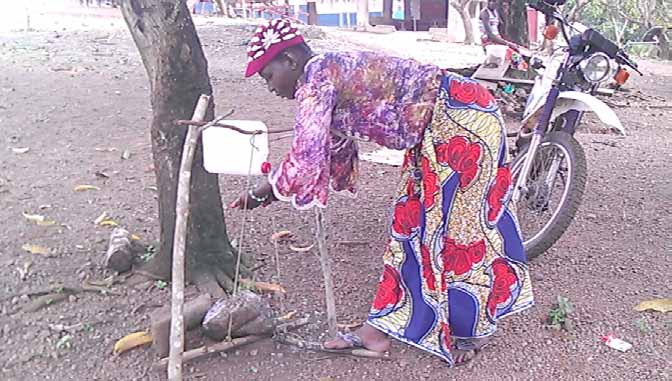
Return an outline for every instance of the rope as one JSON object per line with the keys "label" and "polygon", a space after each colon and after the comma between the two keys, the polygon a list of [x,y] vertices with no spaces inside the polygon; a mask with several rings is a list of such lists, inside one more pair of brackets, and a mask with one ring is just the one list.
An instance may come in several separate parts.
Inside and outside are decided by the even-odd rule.
{"label": "rope", "polygon": [[[236,296],[239,288],[241,258],[243,254],[243,248],[245,228],[247,218],[247,206],[249,197],[245,197],[243,208],[244,210],[242,214],[240,226],[241,226],[239,235],[238,246],[238,254],[236,264],[234,279],[234,284],[232,296]],[[255,135],[251,135],[250,139],[251,151],[245,189],[249,190],[251,182],[252,163],[255,147],[254,143]],[[232,325],[232,315],[229,319],[227,338],[231,341]]]}
{"label": "rope", "polygon": [[[276,267],[276,277],[278,284],[282,285],[279,255],[278,239],[273,240],[274,250],[275,263]],[[280,312],[281,316],[285,315],[284,314],[284,294],[279,294]],[[277,232],[277,226],[275,216],[273,216],[272,221],[273,230]]]}

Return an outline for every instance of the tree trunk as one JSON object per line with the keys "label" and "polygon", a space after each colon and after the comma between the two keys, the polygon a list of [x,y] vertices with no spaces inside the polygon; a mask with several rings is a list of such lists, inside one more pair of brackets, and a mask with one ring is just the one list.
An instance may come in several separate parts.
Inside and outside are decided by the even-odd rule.
{"label": "tree trunk", "polygon": [[671,60],[672,58],[670,54],[670,42],[665,32],[665,28],[661,32],[659,39],[660,55],[660,59],[665,60]]}
{"label": "tree trunk", "polygon": [[308,25],[317,25],[318,23],[318,17],[317,13],[316,2],[314,1],[309,1],[311,2],[307,2],[307,12],[308,14],[307,19]]}
{"label": "tree trunk", "polygon": [[214,0],[217,6],[218,10],[217,9],[217,14],[221,16],[226,14],[227,12],[225,6],[226,6],[226,2],[224,2],[221,0]]}
{"label": "tree trunk", "polygon": [[450,2],[451,6],[457,10],[462,20],[465,33],[465,43],[470,44],[474,44],[475,42],[473,31],[473,28],[471,16],[469,13],[469,6],[471,2],[470,0],[465,1],[464,0],[457,2]]}
{"label": "tree trunk", "polygon": [[[212,95],[212,87],[208,75],[206,58],[185,1],[145,0],[122,0],[121,5],[122,13],[137,46],[149,78],[152,110],[151,134],[153,159],[159,195],[160,248],[156,255],[142,270],[156,277],[166,279],[170,277],[171,269],[178,173],[182,151],[187,129],[176,125],[173,121],[179,119],[190,119],[200,94]],[[199,143],[195,156],[190,189],[191,199],[187,238],[187,278],[197,284],[206,279],[210,287],[214,285],[216,279],[220,285],[229,284],[234,273],[235,253],[229,241],[226,229],[217,175],[207,173],[203,167],[202,144]],[[205,120],[212,120],[214,113],[214,103],[211,103]]]}
{"label": "tree trunk", "polygon": [[357,0],[357,30],[366,31],[370,27],[369,18],[369,13],[368,0]]}
{"label": "tree trunk", "polygon": [[528,46],[529,42],[527,16],[527,6],[525,0],[499,0],[498,5],[498,11],[503,22],[503,24],[500,28],[500,32],[503,34],[503,38],[507,40],[524,46]]}
{"label": "tree trunk", "polygon": [[392,14],[393,16],[393,0],[383,0],[383,20],[385,24],[392,25],[393,23]]}

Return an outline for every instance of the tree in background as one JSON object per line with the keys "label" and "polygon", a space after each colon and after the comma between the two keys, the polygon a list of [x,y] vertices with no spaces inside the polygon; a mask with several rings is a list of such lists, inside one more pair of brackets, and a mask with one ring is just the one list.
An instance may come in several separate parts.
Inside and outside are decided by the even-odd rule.
{"label": "tree in background", "polygon": [[659,56],[663,59],[671,59],[669,45],[669,34],[672,27],[672,6],[669,0],[617,0],[613,1],[601,0],[570,0],[565,6],[566,13],[573,21],[577,21],[601,32],[611,39],[622,45],[629,41],[645,41],[650,40],[657,41],[660,49]]}
{"label": "tree in background", "polygon": [[529,44],[528,26],[527,19],[527,0],[498,0],[498,11],[502,20],[503,24],[500,30],[505,38],[507,40],[523,46],[528,46]]}
{"label": "tree in background", "polygon": [[457,11],[460,16],[462,20],[465,33],[465,43],[470,44],[476,43],[475,42],[473,31],[472,16],[469,11],[469,7],[472,1],[473,0],[451,0],[450,5]]}

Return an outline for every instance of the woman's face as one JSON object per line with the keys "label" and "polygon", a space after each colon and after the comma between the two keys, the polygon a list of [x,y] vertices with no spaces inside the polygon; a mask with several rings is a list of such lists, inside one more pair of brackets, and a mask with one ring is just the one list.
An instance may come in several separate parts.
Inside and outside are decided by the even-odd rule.
{"label": "woman's face", "polygon": [[290,99],[294,99],[297,81],[300,74],[297,63],[291,55],[282,53],[281,54],[264,67],[260,72],[261,77],[265,79],[267,83],[269,91],[283,98]]}

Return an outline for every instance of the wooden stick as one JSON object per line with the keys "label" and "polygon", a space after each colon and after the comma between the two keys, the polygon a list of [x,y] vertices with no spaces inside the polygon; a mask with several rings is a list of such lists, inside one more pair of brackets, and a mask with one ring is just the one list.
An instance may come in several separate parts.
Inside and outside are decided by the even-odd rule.
{"label": "wooden stick", "polygon": [[320,262],[324,278],[327,313],[328,332],[331,337],[337,337],[337,321],[335,301],[333,280],[327,246],[326,245],[326,234],[324,226],[324,220],[322,211],[319,207],[315,207],[316,227],[316,239],[320,255]]}
{"label": "wooden stick", "polygon": [[[265,133],[270,134],[292,132],[294,128],[275,130],[270,130],[265,132],[260,130],[249,131],[241,129],[235,126],[230,125],[223,123],[215,123],[210,126],[218,127],[227,128],[246,135],[257,135]],[[178,125],[203,126],[210,124],[205,122],[192,120],[176,120],[174,123]],[[225,117],[220,117],[218,119],[222,119]]]}
{"label": "wooden stick", "polygon": [[298,347],[298,348],[315,351],[340,355],[347,355],[359,357],[389,360],[392,358],[387,353],[374,351],[364,348],[357,348],[335,349],[324,348],[322,344],[314,342],[309,342],[298,338],[285,335],[280,335],[275,338],[281,343]]}
{"label": "wooden stick", "polygon": [[[184,300],[185,253],[186,245],[187,223],[189,215],[189,201],[191,174],[194,156],[197,145],[199,132],[196,126],[190,125],[186,134],[178,179],[176,203],[176,213],[175,230],[173,243],[171,309],[170,342],[168,377],[169,381],[182,381],[182,357],[184,349],[184,318],[183,314]],[[210,96],[201,95],[197,103],[192,119],[201,122],[205,117],[210,101]]]}
{"label": "wooden stick", "polygon": [[[233,339],[229,341],[222,341],[209,346],[204,346],[184,352],[183,355],[183,361],[186,362],[207,356],[215,353],[224,352],[249,344],[271,337],[271,332],[267,335],[251,335]],[[281,324],[276,327],[275,332],[285,332],[299,328],[309,323],[309,319],[297,319],[297,320]],[[152,367],[156,370],[163,369],[169,362],[169,358],[162,358]]]}

